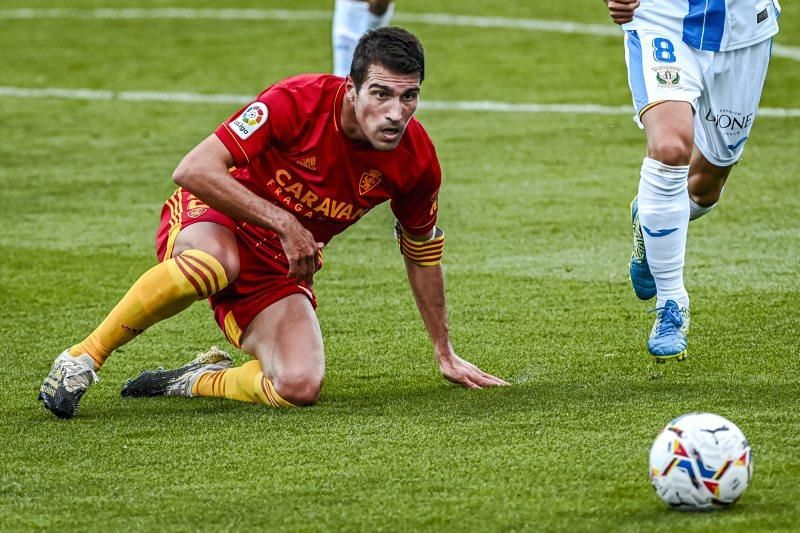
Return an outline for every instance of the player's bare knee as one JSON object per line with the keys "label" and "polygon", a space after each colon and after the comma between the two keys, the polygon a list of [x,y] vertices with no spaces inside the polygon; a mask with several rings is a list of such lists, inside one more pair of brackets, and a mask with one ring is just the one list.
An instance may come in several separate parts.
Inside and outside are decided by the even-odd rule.
{"label": "player's bare knee", "polygon": [[297,406],[306,406],[314,404],[318,399],[322,384],[322,376],[315,373],[306,372],[304,373],[287,373],[273,378],[273,385],[280,396],[285,400]]}
{"label": "player's bare knee", "polygon": [[689,164],[692,152],[692,143],[690,139],[684,139],[677,135],[664,138],[648,147],[649,157],[658,161],[666,165],[675,166],[683,166]]}

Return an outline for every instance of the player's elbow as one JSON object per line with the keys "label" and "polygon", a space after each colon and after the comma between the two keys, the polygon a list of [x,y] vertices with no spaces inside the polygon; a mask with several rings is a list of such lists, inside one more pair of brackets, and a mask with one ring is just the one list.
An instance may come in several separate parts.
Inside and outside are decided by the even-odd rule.
{"label": "player's elbow", "polygon": [[188,153],[181,161],[173,173],[172,178],[177,185],[192,190],[192,186],[201,183],[209,178],[226,172],[233,165],[233,161],[227,148],[215,135],[211,135]]}
{"label": "player's elbow", "polygon": [[191,158],[188,154],[179,164],[173,172],[172,177],[174,183],[181,187],[189,188],[194,180],[197,176],[199,170],[196,165],[192,162]]}

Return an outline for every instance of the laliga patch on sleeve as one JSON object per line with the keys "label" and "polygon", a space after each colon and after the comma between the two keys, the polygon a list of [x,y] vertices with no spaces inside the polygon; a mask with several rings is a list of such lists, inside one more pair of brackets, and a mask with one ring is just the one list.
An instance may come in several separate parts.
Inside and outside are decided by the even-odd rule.
{"label": "laliga patch on sleeve", "polygon": [[266,122],[268,115],[268,107],[263,103],[257,101],[248,106],[239,116],[228,124],[229,127],[240,139],[245,140],[249,137]]}

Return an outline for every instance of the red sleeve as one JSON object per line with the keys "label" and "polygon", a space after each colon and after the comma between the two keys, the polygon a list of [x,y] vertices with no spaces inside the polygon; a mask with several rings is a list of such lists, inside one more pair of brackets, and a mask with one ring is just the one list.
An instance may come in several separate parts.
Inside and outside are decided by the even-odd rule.
{"label": "red sleeve", "polygon": [[243,107],[216,129],[215,133],[232,155],[236,165],[240,167],[245,166],[253,159],[257,157],[269,146],[275,144],[282,144],[295,129],[294,124],[295,114],[295,103],[289,90],[275,86],[266,90],[253,102]]}
{"label": "red sleeve", "polygon": [[420,177],[416,185],[406,192],[399,195],[391,200],[391,209],[405,231],[410,234],[416,236],[426,235],[433,229],[436,224],[438,212],[438,196],[441,183],[441,170],[437,159],[434,154],[426,170]]}

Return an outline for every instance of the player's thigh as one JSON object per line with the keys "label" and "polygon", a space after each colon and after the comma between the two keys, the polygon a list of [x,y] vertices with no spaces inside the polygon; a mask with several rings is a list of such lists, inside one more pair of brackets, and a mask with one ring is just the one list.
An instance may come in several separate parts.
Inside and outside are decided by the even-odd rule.
{"label": "player's thigh", "polygon": [[704,71],[704,84],[706,89],[698,102],[697,112],[695,116],[695,143],[705,159],[714,166],[723,168],[731,166],[740,158],[751,132],[767,72],[772,42],[768,40],[752,46],[732,51],[715,53],[709,68]]}
{"label": "player's thigh", "polygon": [[222,265],[229,283],[237,277],[239,270],[239,255],[237,242],[234,232],[237,226],[231,218],[205,204],[184,188],[178,188],[166,201],[162,210],[160,223],[156,236],[156,253],[159,261],[174,257],[183,252],[191,249],[202,250],[217,259]]}
{"label": "player's thigh", "polygon": [[176,237],[172,254],[172,258],[187,250],[200,250],[210,255],[219,261],[225,271],[227,278],[229,282],[235,279],[239,272],[239,253],[237,241],[234,234],[229,228],[214,222],[198,222],[182,228]]}
{"label": "player's thigh", "polygon": [[281,299],[259,312],[246,328],[241,339],[241,347],[259,360],[265,376],[271,379],[278,390],[296,388],[314,387],[318,389],[322,382],[325,370],[324,348],[320,326],[313,306],[305,294],[295,293]]}
{"label": "player's thigh", "polygon": [[692,156],[694,134],[693,111],[691,104],[683,101],[663,101],[647,108],[640,118],[646,132],[648,156],[669,165],[688,165]]}

